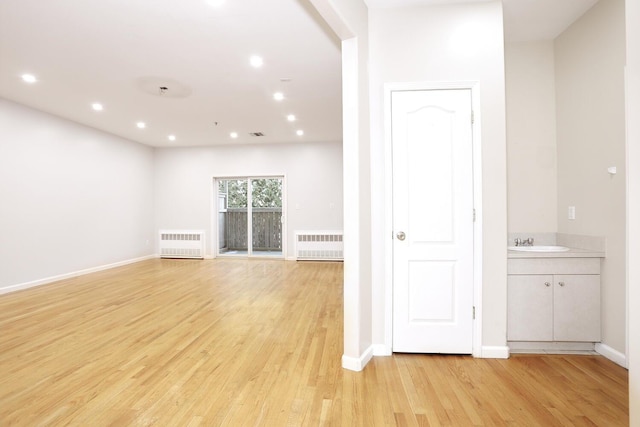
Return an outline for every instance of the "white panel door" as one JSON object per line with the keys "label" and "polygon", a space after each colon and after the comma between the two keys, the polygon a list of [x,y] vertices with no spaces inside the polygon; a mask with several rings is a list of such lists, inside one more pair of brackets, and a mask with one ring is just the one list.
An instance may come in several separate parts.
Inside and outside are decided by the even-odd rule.
{"label": "white panel door", "polygon": [[473,347],[473,170],[471,89],[391,91],[391,110],[393,173],[393,352],[471,354]]}

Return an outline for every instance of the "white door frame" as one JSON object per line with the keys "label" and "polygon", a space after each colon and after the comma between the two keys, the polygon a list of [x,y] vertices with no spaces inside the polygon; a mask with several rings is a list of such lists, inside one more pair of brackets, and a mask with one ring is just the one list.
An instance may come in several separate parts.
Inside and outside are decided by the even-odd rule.
{"label": "white door frame", "polygon": [[473,235],[474,239],[473,280],[475,316],[473,330],[473,348],[472,353],[474,357],[481,357],[482,353],[482,226],[482,174],[480,114],[479,83],[472,81],[463,81],[459,82],[417,82],[385,83],[384,88],[385,162],[385,187],[384,191],[385,205],[385,235],[388,237],[384,239],[385,261],[385,345],[389,354],[393,351],[393,262],[393,193],[391,115],[391,91],[420,90],[471,89],[474,122],[472,128],[473,148],[473,178],[474,208],[476,214]]}

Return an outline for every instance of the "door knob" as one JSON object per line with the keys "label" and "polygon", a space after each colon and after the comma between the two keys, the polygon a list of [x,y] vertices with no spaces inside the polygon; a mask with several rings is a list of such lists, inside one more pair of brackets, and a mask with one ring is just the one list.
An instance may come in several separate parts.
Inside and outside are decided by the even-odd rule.
{"label": "door knob", "polygon": [[401,232],[398,232],[396,236],[398,240],[402,240],[401,241],[405,240],[406,236],[404,232],[400,231]]}

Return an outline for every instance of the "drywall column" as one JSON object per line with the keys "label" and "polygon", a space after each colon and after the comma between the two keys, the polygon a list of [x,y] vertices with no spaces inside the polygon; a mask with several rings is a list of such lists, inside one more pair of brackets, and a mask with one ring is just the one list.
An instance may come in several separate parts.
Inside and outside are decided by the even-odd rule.
{"label": "drywall column", "polygon": [[342,41],[343,75],[343,170],[344,216],[344,349],[342,360],[342,366],[347,369],[358,371],[362,370],[372,356],[371,321],[371,193],[369,135],[368,52],[368,25],[367,8],[362,0],[346,0],[335,4],[329,0],[311,0],[312,4]]}
{"label": "drywall column", "polygon": [[637,24],[640,20],[640,3],[636,0],[626,0],[626,103],[627,193],[627,275],[628,331],[627,362],[629,369],[629,398],[630,426],[640,426],[640,266],[637,262],[640,257],[640,194],[640,123],[637,119],[640,115],[640,28]]}
{"label": "drywall column", "polygon": [[344,248],[345,261],[344,272],[344,351],[342,362],[343,368],[360,371],[372,356],[370,355],[361,358],[362,352],[360,346],[362,340],[361,332],[367,325],[361,315],[362,309],[361,296],[363,289],[361,280],[362,274],[362,252],[367,249],[360,244],[363,236],[359,225],[359,221],[362,214],[362,207],[360,201],[360,194],[363,187],[360,181],[361,164],[359,158],[358,97],[357,82],[358,68],[358,42],[356,38],[343,41],[343,132],[344,136],[343,149],[344,180],[343,184],[344,200],[344,227],[345,231]]}

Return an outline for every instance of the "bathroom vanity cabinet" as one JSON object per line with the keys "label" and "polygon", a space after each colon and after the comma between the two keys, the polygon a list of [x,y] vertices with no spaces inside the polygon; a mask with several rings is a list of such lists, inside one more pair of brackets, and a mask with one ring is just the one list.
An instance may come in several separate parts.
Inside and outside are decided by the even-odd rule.
{"label": "bathroom vanity cabinet", "polygon": [[600,341],[600,275],[513,275],[508,277],[508,340],[517,341],[571,341],[594,342]]}
{"label": "bathroom vanity cabinet", "polygon": [[561,342],[599,342],[601,334],[600,319],[600,258],[579,257],[573,258],[567,256],[555,258],[547,256],[526,258],[508,258],[508,341]]}

